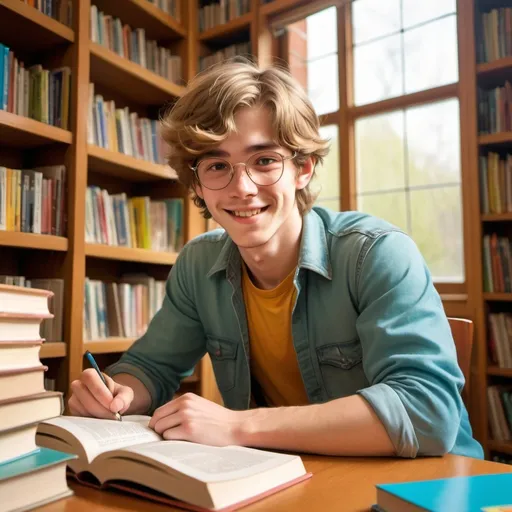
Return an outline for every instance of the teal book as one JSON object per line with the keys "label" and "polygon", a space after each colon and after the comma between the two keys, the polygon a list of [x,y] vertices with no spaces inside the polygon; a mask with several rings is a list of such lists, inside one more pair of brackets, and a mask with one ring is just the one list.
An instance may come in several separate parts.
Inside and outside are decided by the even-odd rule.
{"label": "teal book", "polygon": [[459,477],[390,484],[377,484],[377,506],[373,510],[381,510],[387,512],[447,512],[483,512],[491,511],[493,507],[512,507],[512,473],[504,473],[475,476]]}
{"label": "teal book", "polygon": [[66,467],[69,460],[76,458],[76,456],[51,449],[41,447],[40,449],[29,453],[25,456],[17,458],[10,462],[0,465],[0,490],[1,504],[0,509],[20,512],[32,509],[68,496],[73,494],[67,485],[66,474]]}

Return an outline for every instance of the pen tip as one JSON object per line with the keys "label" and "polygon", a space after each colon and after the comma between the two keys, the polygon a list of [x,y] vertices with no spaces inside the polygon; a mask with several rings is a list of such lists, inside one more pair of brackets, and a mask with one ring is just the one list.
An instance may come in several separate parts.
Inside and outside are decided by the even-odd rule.
{"label": "pen tip", "polygon": [[119,412],[118,412],[116,413],[115,414],[116,418],[118,421],[122,421],[122,418]]}

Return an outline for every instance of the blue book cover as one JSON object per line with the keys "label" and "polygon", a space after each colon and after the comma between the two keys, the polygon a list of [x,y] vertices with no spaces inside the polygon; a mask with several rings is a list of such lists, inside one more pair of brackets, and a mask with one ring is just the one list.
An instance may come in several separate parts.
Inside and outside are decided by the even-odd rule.
{"label": "blue book cover", "polygon": [[[487,508],[512,505],[512,473],[505,473],[474,476],[460,477],[391,484],[377,484],[377,502],[387,512],[392,512],[391,507],[387,506],[388,500],[396,501],[398,499],[411,505],[410,510],[419,510],[431,512],[481,512]],[[407,507],[401,510],[409,510]],[[385,494],[390,494],[391,498]]]}
{"label": "blue book cover", "polygon": [[0,465],[0,482],[31,472],[54,465],[58,464],[62,462],[77,458],[76,455],[66,453],[47,448],[40,447],[40,449],[29,453],[26,456],[17,458],[10,462]]}

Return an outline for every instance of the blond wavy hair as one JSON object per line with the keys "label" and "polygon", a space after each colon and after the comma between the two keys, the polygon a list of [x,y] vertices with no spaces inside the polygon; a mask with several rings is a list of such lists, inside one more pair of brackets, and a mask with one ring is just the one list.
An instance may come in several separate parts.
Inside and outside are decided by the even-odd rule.
{"label": "blond wavy hair", "polygon": [[[311,157],[315,166],[322,163],[329,150],[329,141],[321,138],[319,132],[320,122],[306,93],[299,83],[283,68],[276,66],[261,69],[249,60],[236,58],[214,66],[199,74],[189,83],[184,94],[161,118],[162,135],[169,148],[167,159],[170,166],[176,170],[179,181],[192,192],[192,198],[205,218],[212,218],[205,203],[195,192],[196,178],[190,167],[202,153],[220,144],[232,133],[236,131],[235,115],[240,108],[259,106],[267,107],[271,112],[276,144],[297,153],[294,162],[298,169]],[[318,194],[312,189],[311,182],[304,188],[296,192],[296,200],[300,212],[303,216],[310,210]]]}

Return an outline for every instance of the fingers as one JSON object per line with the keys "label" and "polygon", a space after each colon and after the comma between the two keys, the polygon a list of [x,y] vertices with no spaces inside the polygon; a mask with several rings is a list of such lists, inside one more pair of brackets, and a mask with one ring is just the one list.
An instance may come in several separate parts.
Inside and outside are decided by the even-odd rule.
{"label": "fingers", "polygon": [[166,430],[171,429],[180,425],[181,425],[184,420],[184,415],[183,411],[180,411],[164,417],[156,421],[153,428],[158,434],[162,435]]}
{"label": "fingers", "polygon": [[127,410],[133,400],[134,396],[133,390],[130,387],[117,384],[115,384],[114,393],[114,398],[110,404],[109,408],[111,412],[115,413],[118,412],[122,414]]}
{"label": "fingers", "polygon": [[68,406],[69,410],[72,415],[77,416],[90,417],[90,415],[83,406],[75,395],[74,395],[69,399],[68,404]]}
{"label": "fingers", "polygon": [[[82,372],[79,383],[80,382],[87,388],[91,395],[95,397],[96,401],[100,403],[103,407],[103,408],[108,410],[113,398],[112,392],[110,388],[114,389],[115,382],[109,377],[105,375],[109,390],[105,385],[97,373],[94,369],[87,369]],[[81,398],[81,402],[84,403],[84,402]]]}
{"label": "fingers", "polygon": [[69,401],[77,412],[87,414],[78,414],[84,416],[92,416],[94,417],[111,419],[113,418],[113,414],[108,407],[104,407],[91,392],[89,388],[80,380],[76,380],[71,383],[71,387],[73,394]]}

